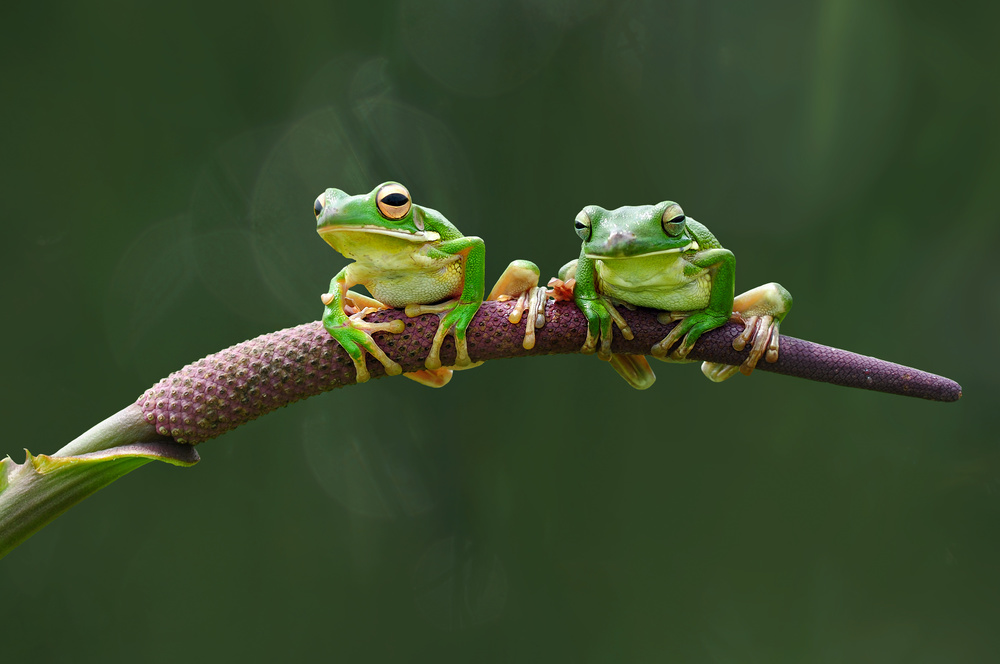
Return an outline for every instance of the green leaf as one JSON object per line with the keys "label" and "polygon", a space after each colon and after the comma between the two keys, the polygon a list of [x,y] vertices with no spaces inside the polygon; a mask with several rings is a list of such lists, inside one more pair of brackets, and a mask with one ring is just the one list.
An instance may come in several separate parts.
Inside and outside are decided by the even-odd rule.
{"label": "green leaf", "polygon": [[122,476],[154,459],[179,466],[191,466],[200,459],[193,446],[171,442],[158,441],[128,444],[108,449],[71,456],[33,455],[26,450],[26,461],[17,465],[9,456],[0,461],[0,558],[56,517],[78,502]]}

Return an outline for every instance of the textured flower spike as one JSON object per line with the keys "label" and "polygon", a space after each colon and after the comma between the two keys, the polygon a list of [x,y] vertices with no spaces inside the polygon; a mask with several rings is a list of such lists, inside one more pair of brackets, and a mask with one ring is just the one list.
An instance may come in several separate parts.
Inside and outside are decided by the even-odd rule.
{"label": "textured flower spike", "polygon": [[[16,464],[8,457],[0,461],[0,558],[55,517],[86,496],[152,459],[189,466],[199,459],[192,445],[212,438],[289,403],[355,382],[357,374],[350,356],[329,335],[319,321],[257,337],[201,359],[158,382],[131,404],[50,456],[29,456],[25,464]],[[962,387],[948,378],[782,335],[782,353],[775,363],[765,363],[756,369],[848,386],[941,401],[958,400]],[[512,324],[509,319],[516,302],[484,302],[468,329],[468,350],[475,361],[534,355],[579,352],[587,331],[587,320],[572,302],[548,302],[545,326],[537,330],[534,347],[525,350],[523,324]],[[399,309],[372,313],[378,321],[403,320],[405,328],[401,334],[386,334],[378,343],[406,371],[421,370],[439,323],[436,315],[407,319]],[[675,324],[659,322],[653,310],[622,311],[633,337],[630,341],[616,334],[612,348],[615,354],[643,355]],[[744,330],[742,323],[730,323],[702,335],[688,358],[731,365],[741,365],[748,351],[734,351],[732,341]],[[455,343],[450,336],[440,351],[444,364],[455,362]],[[386,375],[384,365],[372,360],[371,377]]]}
{"label": "textured flower spike", "polygon": [[[317,321],[251,339],[189,365],[158,382],[136,400],[146,421],[161,435],[186,443],[200,443],[289,403],[355,382],[355,370],[350,358]],[[761,363],[756,369],[846,386],[941,401],[956,401],[961,395],[961,387],[953,381],[920,370],[782,335],[782,353],[776,363]],[[534,349],[523,349],[523,324],[511,325],[508,319],[513,302],[484,302],[469,328],[469,353],[476,361],[532,355],[578,352],[586,335],[586,320],[571,302],[549,302],[546,311],[546,326],[538,330]],[[409,319],[396,309],[371,314],[375,321],[404,320],[404,333],[380,336],[376,342],[406,371],[421,370],[438,322],[436,315]],[[613,348],[614,353],[644,354],[670,328],[658,322],[654,311],[622,311],[635,338],[629,341],[616,336]],[[703,335],[688,358],[740,365],[748,352],[733,350],[731,341],[744,330],[742,324],[730,323]],[[454,341],[448,339],[442,349],[442,359],[446,365],[455,359]],[[385,375],[382,365],[374,361],[368,368],[373,378]]]}

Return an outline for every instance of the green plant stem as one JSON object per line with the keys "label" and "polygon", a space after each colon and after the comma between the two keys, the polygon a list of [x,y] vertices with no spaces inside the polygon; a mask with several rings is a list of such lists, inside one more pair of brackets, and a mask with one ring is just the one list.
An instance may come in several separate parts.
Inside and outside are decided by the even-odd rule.
{"label": "green plant stem", "polygon": [[132,404],[94,426],[56,452],[51,456],[75,456],[125,445],[171,439],[158,435],[154,427],[146,422],[140,409],[136,405]]}
{"label": "green plant stem", "polygon": [[95,426],[53,455],[33,455],[27,451],[24,464],[17,464],[8,456],[0,462],[0,558],[72,506],[120,477],[153,460],[158,460],[181,466],[190,466],[198,461],[198,454],[192,446],[165,440],[155,434],[155,430],[143,420],[141,411],[132,404]]}

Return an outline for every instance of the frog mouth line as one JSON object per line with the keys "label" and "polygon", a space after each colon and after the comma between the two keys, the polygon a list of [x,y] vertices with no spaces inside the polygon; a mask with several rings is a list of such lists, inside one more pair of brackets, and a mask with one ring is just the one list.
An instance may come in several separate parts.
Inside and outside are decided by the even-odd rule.
{"label": "frog mouth line", "polygon": [[320,230],[319,234],[323,236],[345,231],[350,232],[359,232],[385,235],[413,242],[432,242],[440,239],[440,235],[432,231],[425,231],[416,233],[402,229],[389,229],[372,225],[338,225],[336,226],[327,226]]}
{"label": "frog mouth line", "polygon": [[685,252],[686,251],[696,251],[700,248],[696,241],[691,241],[687,246],[639,254],[624,255],[618,256],[612,256],[587,253],[586,257],[591,259],[606,260],[633,259],[636,258],[642,258],[660,255]]}

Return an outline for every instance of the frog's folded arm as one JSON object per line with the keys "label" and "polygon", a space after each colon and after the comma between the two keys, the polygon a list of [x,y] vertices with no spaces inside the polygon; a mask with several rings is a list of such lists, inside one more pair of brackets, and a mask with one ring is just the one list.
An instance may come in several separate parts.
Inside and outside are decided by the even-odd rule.
{"label": "frog's folded arm", "polygon": [[[319,321],[260,336],[201,359],[168,376],[143,393],[136,403],[147,423],[178,442],[195,443],[205,441],[289,403],[355,382],[355,368],[349,356],[327,333]],[[941,401],[956,401],[961,395],[961,386],[949,379],[904,366],[782,335],[781,355],[775,363],[760,362],[757,369],[847,386]],[[547,306],[545,326],[536,332],[536,345],[530,350],[523,348],[524,322],[514,325],[507,319],[514,302],[484,302],[468,329],[468,350],[474,361],[526,356],[579,352],[586,335],[587,321],[572,302],[550,302]],[[403,334],[374,334],[379,346],[407,372],[421,369],[439,323],[436,315],[407,318],[401,310],[384,310],[370,315],[374,323],[402,319],[406,325]],[[630,342],[615,334],[614,353],[645,354],[671,327],[658,322],[655,310],[622,311],[635,337]],[[702,335],[688,358],[739,365],[748,351],[734,351],[731,340],[744,329],[740,323],[729,323]],[[440,350],[445,365],[455,360],[455,344],[450,337]],[[384,368],[375,360],[368,364],[372,379],[384,376]]]}

